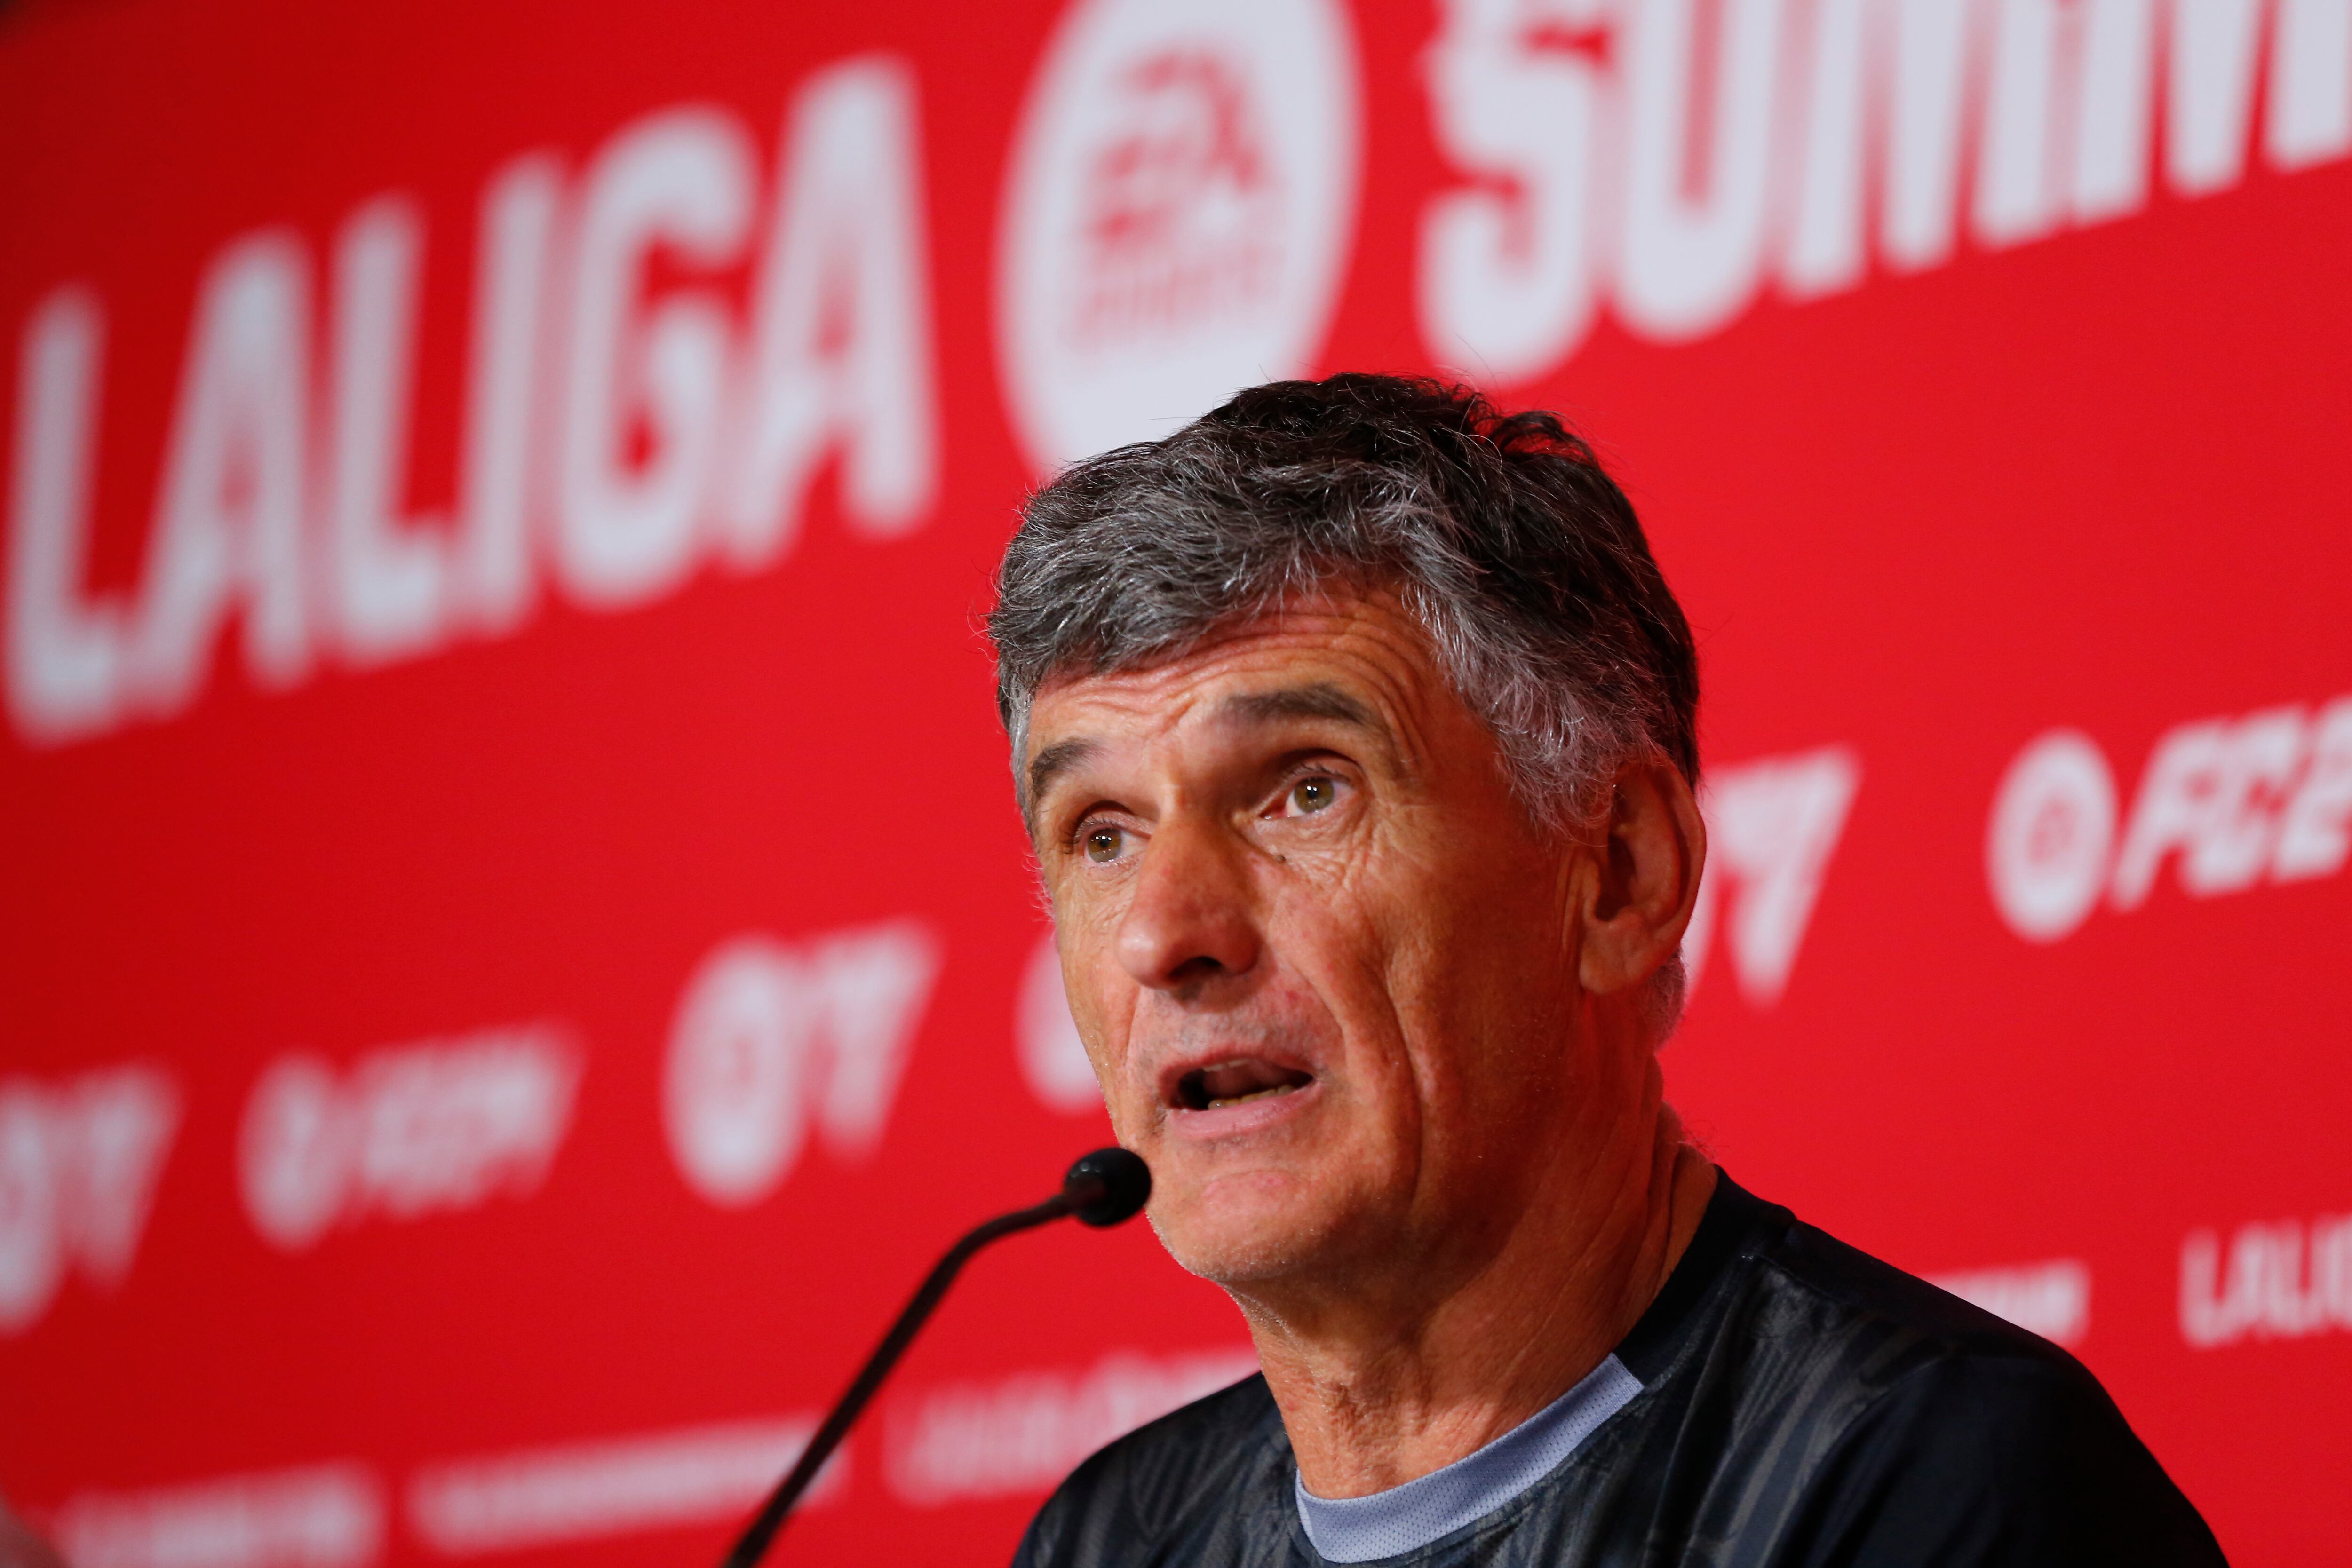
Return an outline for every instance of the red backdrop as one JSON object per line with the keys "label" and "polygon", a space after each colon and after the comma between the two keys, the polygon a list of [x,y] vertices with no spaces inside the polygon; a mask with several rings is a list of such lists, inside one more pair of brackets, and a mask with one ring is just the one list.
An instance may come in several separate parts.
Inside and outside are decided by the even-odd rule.
{"label": "red backdrop", "polygon": [[[1247,381],[1339,368],[1448,369],[1586,428],[1632,490],[1703,641],[1714,857],[1692,1009],[1664,1056],[1671,1094],[1743,1183],[2074,1346],[2243,1563],[2319,1563],[2340,1552],[2352,1372],[2352,1075],[2344,1063],[2352,724],[2343,434],[2352,341],[2352,0],[1475,0],[1349,10],[1330,0],[888,7],[90,0],[20,8],[0,31],[0,463],[6,476],[6,724],[0,727],[0,1484],[87,1568],[373,1568],[375,1563],[707,1561],[939,1246],[974,1218],[1033,1197],[1108,1130],[1072,1062],[974,623],[1022,490],[1066,455],[1164,430]],[[979,1263],[782,1551],[799,1561],[1000,1562],[1050,1480],[1102,1439],[1248,1365],[1238,1318],[1134,1229],[1026,1237]]]}

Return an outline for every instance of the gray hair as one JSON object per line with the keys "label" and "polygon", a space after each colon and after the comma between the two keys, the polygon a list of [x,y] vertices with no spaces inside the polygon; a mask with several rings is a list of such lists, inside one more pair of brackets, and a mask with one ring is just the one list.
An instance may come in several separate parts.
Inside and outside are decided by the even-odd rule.
{"label": "gray hair", "polygon": [[[1606,807],[1614,769],[1636,756],[1664,757],[1696,785],[1697,662],[1689,626],[1656,566],[1632,506],[1584,442],[1548,412],[1503,415],[1474,391],[1423,380],[1355,373],[1254,387],[1162,441],[1129,445],[1073,465],[1030,497],[1001,566],[988,630],[997,651],[999,710],[1012,744],[1016,790],[1028,810],[1024,772],[1031,703],[1049,678],[1134,671],[1177,657],[1207,637],[1305,593],[1388,587],[1420,624],[1451,687],[1496,735],[1516,793],[1537,821],[1559,831],[1586,830]],[[1680,1010],[1681,965],[1662,971],[1649,1001],[1661,1040]]]}
{"label": "gray hair", "polygon": [[1391,376],[1344,373],[1319,382],[1283,382],[1255,388],[1162,441],[1126,446],[1074,465],[1031,497],[1002,564],[988,628],[998,654],[998,700],[1020,779],[1031,702],[1048,678],[1148,668],[1303,592],[1390,586],[1422,626],[1451,685],[1496,736],[1517,794],[1538,821],[1566,829],[1591,818],[1617,764],[1643,753],[1662,754],[1696,783],[1696,659],[1689,627],[1653,559],[1633,507],[1586,445],[1549,413],[1501,415],[1473,391]]}

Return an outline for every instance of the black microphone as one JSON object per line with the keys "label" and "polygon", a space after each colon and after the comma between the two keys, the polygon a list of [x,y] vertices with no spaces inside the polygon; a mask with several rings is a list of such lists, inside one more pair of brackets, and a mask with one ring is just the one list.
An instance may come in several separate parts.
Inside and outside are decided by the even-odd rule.
{"label": "black microphone", "polygon": [[966,1261],[981,1249],[1002,1238],[1070,1215],[1097,1228],[1119,1224],[1141,1210],[1149,1197],[1152,1182],[1147,1164],[1134,1153],[1115,1145],[1087,1154],[1068,1168],[1060,1193],[1040,1204],[990,1219],[962,1237],[938,1262],[817,1430],[790,1472],[777,1486],[724,1559],[724,1568],[755,1568],[794,1504],[810,1485],[938,1304]]}

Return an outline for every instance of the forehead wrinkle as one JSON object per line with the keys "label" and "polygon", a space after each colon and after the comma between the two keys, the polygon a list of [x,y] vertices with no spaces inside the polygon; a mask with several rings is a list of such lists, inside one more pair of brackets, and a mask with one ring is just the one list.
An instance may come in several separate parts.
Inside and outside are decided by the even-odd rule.
{"label": "forehead wrinkle", "polygon": [[[1027,787],[1022,812],[1034,836],[1047,787],[1099,758],[1108,743],[1084,734],[1087,710],[1108,706],[1115,730],[1137,719],[1163,737],[1197,725],[1220,729],[1305,718],[1346,724],[1395,750],[1401,762],[1423,758],[1421,677],[1433,677],[1440,690],[1451,691],[1432,668],[1417,623],[1391,624],[1400,613],[1392,601],[1375,595],[1342,609],[1271,617],[1174,658],[1137,668],[1050,680],[1040,685],[1031,714],[1041,718],[1048,704],[1075,701],[1080,734],[1039,748],[1023,776]],[[1331,679],[1309,679],[1263,690],[1231,691],[1202,703],[1202,685],[1239,685],[1252,678],[1276,681],[1303,656],[1317,664],[1318,654],[1351,667],[1373,688],[1368,700]]]}

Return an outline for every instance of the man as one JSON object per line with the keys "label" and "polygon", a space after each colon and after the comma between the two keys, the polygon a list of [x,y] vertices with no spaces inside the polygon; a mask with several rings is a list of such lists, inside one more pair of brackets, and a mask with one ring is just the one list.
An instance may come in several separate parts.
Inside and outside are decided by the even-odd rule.
{"label": "man", "polygon": [[1682,999],[1678,949],[1703,869],[1693,641],[1628,504],[1583,444],[1543,413],[1502,418],[1472,394],[1393,378],[1351,375],[1256,388],[1168,439],[1080,463],[1034,497],[1004,560],[992,626],[1020,798],[1053,907],[1066,989],[1119,1137],[1153,1168],[1152,1224],[1179,1263],[1224,1287],[1247,1318],[1264,1374],[1153,1423],[1087,1460],[1038,1514],[1017,1560],[1036,1568],[1180,1564],[2209,1564],[2221,1561],[2212,1537],[2088,1374],[2064,1352],[1854,1251],[1736,1186],[1683,1136],[1654,1059]]}

